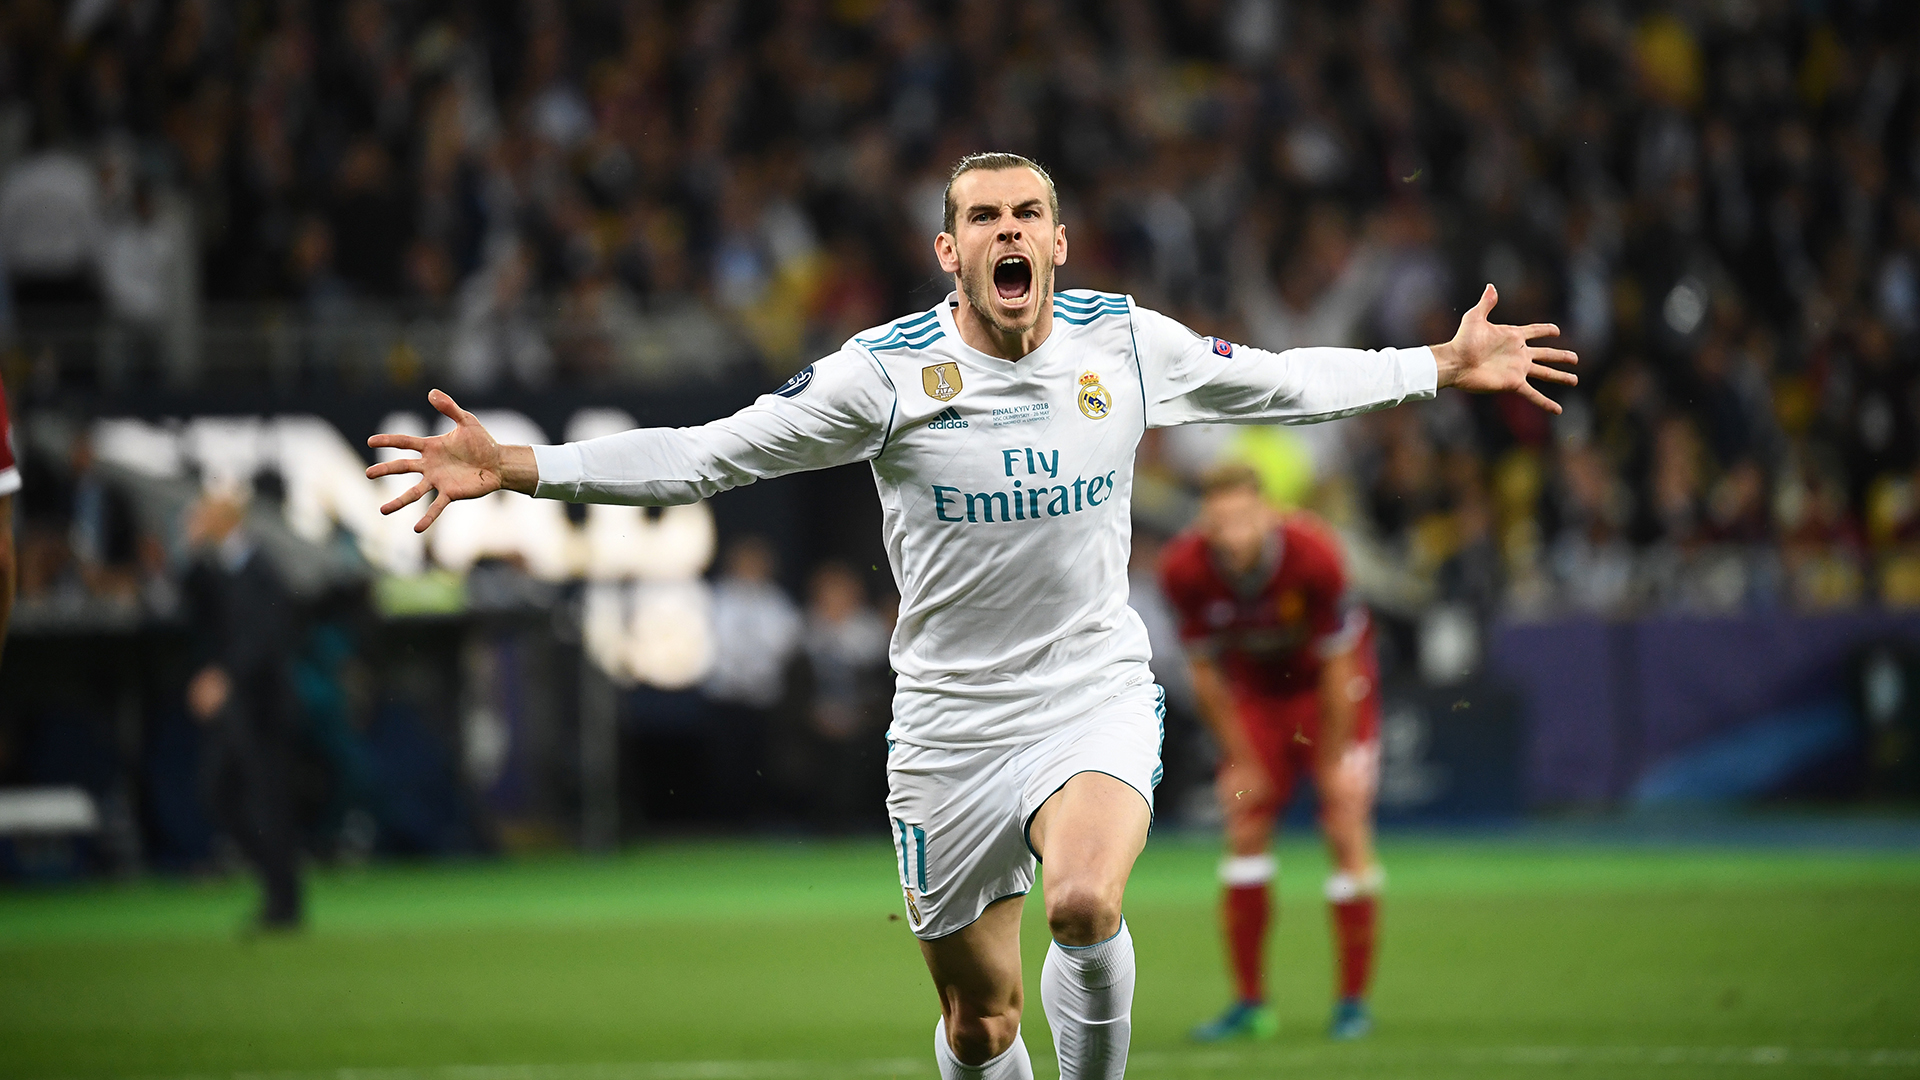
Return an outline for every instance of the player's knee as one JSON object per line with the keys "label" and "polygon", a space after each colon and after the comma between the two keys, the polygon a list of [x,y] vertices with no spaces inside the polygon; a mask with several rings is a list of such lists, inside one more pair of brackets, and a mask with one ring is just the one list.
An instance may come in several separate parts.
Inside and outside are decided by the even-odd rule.
{"label": "player's knee", "polygon": [[1228,817],[1225,828],[1227,844],[1235,855],[1253,855],[1263,853],[1267,848],[1273,833],[1274,824],[1271,816],[1254,814],[1241,814]]}
{"label": "player's knee", "polygon": [[1080,946],[1095,944],[1118,933],[1121,917],[1121,898],[1117,890],[1103,888],[1094,883],[1067,881],[1049,882],[1046,892],[1047,916],[1053,939],[1063,945]]}
{"label": "player's knee", "polygon": [[961,1002],[945,1013],[950,1044],[957,1059],[966,1065],[980,1065],[1000,1055],[1008,1049],[1018,1035],[1021,1013],[1019,1003],[1006,1004],[996,1009],[970,1007],[969,1003]]}

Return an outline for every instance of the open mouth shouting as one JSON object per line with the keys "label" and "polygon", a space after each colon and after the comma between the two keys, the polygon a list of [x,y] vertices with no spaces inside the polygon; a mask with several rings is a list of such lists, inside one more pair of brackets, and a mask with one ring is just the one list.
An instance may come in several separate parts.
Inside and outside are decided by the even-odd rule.
{"label": "open mouth shouting", "polygon": [[1021,255],[1005,255],[996,262],[993,269],[993,281],[997,296],[1006,305],[1012,307],[1022,306],[1033,290],[1033,268],[1028,259]]}

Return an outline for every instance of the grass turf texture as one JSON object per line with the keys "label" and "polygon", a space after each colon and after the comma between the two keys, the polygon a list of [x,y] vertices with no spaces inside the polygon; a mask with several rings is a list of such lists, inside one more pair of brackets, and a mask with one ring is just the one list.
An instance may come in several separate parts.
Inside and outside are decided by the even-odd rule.
{"label": "grass turf texture", "polygon": [[[935,1002],[900,910],[892,852],[881,843],[759,843],[654,846],[605,861],[558,859],[324,873],[311,884],[312,929],[301,937],[243,942],[235,932],[254,900],[245,883],[169,883],[0,893],[0,1077],[210,1076],[263,1071],[357,1080],[757,1080],[933,1075],[930,1048]],[[1319,850],[1304,841],[1284,846],[1283,912],[1273,946],[1273,996],[1284,1031],[1275,1044],[1193,1048],[1183,1033],[1227,1000],[1214,914],[1213,844],[1169,837],[1143,855],[1127,898],[1139,954],[1132,1077],[1920,1076],[1920,858],[1900,854],[1542,845],[1511,841],[1391,838],[1375,1036],[1360,1045],[1329,1045],[1323,1038],[1331,976]],[[1036,983],[1047,938],[1036,898],[1026,911],[1027,1039],[1041,1077],[1055,1073]]]}

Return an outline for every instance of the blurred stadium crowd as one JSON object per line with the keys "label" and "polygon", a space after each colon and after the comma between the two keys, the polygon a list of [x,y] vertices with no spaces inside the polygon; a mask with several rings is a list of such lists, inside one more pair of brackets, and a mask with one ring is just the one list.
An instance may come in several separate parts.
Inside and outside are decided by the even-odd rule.
{"label": "blurred stadium crowd", "polygon": [[[27,432],[23,609],[63,588],[167,596],[177,539],[141,531],[66,420],[161,387],[181,401],[265,382],[292,403],[312,387],[389,392],[437,384],[494,399],[574,388],[617,396],[691,384],[768,385],[862,329],[939,300],[949,289],[930,256],[948,166],[965,152],[994,147],[1035,156],[1058,179],[1072,252],[1059,284],[1126,292],[1204,332],[1267,347],[1439,342],[1486,281],[1499,286],[1503,322],[1557,321],[1582,358],[1582,384],[1552,421],[1511,400],[1456,397],[1314,429],[1183,430],[1147,440],[1137,496],[1142,560],[1190,514],[1189,480],[1222,454],[1253,459],[1279,499],[1316,507],[1343,531],[1360,585],[1377,608],[1412,620],[1440,605],[1473,618],[1920,605],[1920,9],[1897,0],[1632,2],[1492,0],[984,0],[584,1],[14,0],[0,8],[0,362]],[[857,728],[836,700],[882,709],[884,621],[843,570],[814,573],[803,614],[784,594],[726,591],[756,556],[735,554],[717,592],[720,641],[758,639],[813,657],[819,693],[805,726],[824,745]],[[771,689],[727,686],[707,690],[746,709],[769,709]]]}
{"label": "blurred stadium crowd", "polygon": [[[382,376],[475,388],[711,378],[735,339],[779,375],[862,329],[945,294],[929,253],[947,163],[983,145],[1034,154],[1059,177],[1074,252],[1062,283],[1125,291],[1204,330],[1264,346],[1439,341],[1484,280],[1501,287],[1503,318],[1558,321],[1583,355],[1584,384],[1555,423],[1502,401],[1446,401],[1267,449],[1285,494],[1319,493],[1334,518],[1434,587],[1489,611],[1920,602],[1913,367],[1920,327],[1920,71],[1910,4],[1723,0],[1689,4],[1436,2],[788,3],[73,2],[23,0],[6,8],[0,69],[0,239],[19,331],[57,302],[100,305],[130,339],[192,343],[189,308],[255,301],[314,326],[362,323],[397,306],[446,325],[439,352],[388,349]],[[707,347],[630,348],[663,320]],[[1165,454],[1178,471],[1219,439]],[[33,401],[35,355],[14,360]]]}

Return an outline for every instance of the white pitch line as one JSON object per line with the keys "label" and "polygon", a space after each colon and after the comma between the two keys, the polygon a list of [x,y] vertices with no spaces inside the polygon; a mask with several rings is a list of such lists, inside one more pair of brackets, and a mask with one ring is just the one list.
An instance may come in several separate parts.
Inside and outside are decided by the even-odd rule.
{"label": "white pitch line", "polygon": [[[1883,1068],[1920,1069],[1920,1049],[1857,1049],[1758,1047],[1539,1046],[1442,1048],[1323,1046],[1265,1050],[1148,1051],[1131,1055],[1130,1066],[1150,1073],[1206,1073],[1258,1067],[1331,1065],[1476,1066],[1538,1067],[1593,1065],[1630,1066],[1719,1066],[1761,1068],[1789,1065],[1841,1069]],[[706,1060],[663,1062],[437,1066],[204,1073],[147,1080],[838,1080],[849,1077],[898,1078],[921,1077],[933,1072],[930,1061],[904,1058],[844,1062],[797,1060]]]}
{"label": "white pitch line", "polygon": [[1920,1049],[1845,1049],[1766,1047],[1716,1047],[1538,1046],[1534,1047],[1429,1048],[1320,1047],[1271,1051],[1266,1053],[1224,1050],[1189,1053],[1151,1052],[1132,1055],[1129,1064],[1157,1072],[1214,1072],[1260,1065],[1365,1064],[1439,1065],[1444,1064],[1531,1067],[1570,1065],[1616,1065],[1649,1066],[1712,1065],[1763,1067],[1794,1065],[1847,1069],[1851,1068],[1920,1068]]}
{"label": "white pitch line", "polygon": [[659,1062],[496,1065],[466,1065],[237,1072],[170,1077],[163,1080],[831,1080],[838,1077],[917,1077],[931,1071],[931,1063],[915,1059],[885,1059],[854,1062],[787,1060],[720,1060]]}

